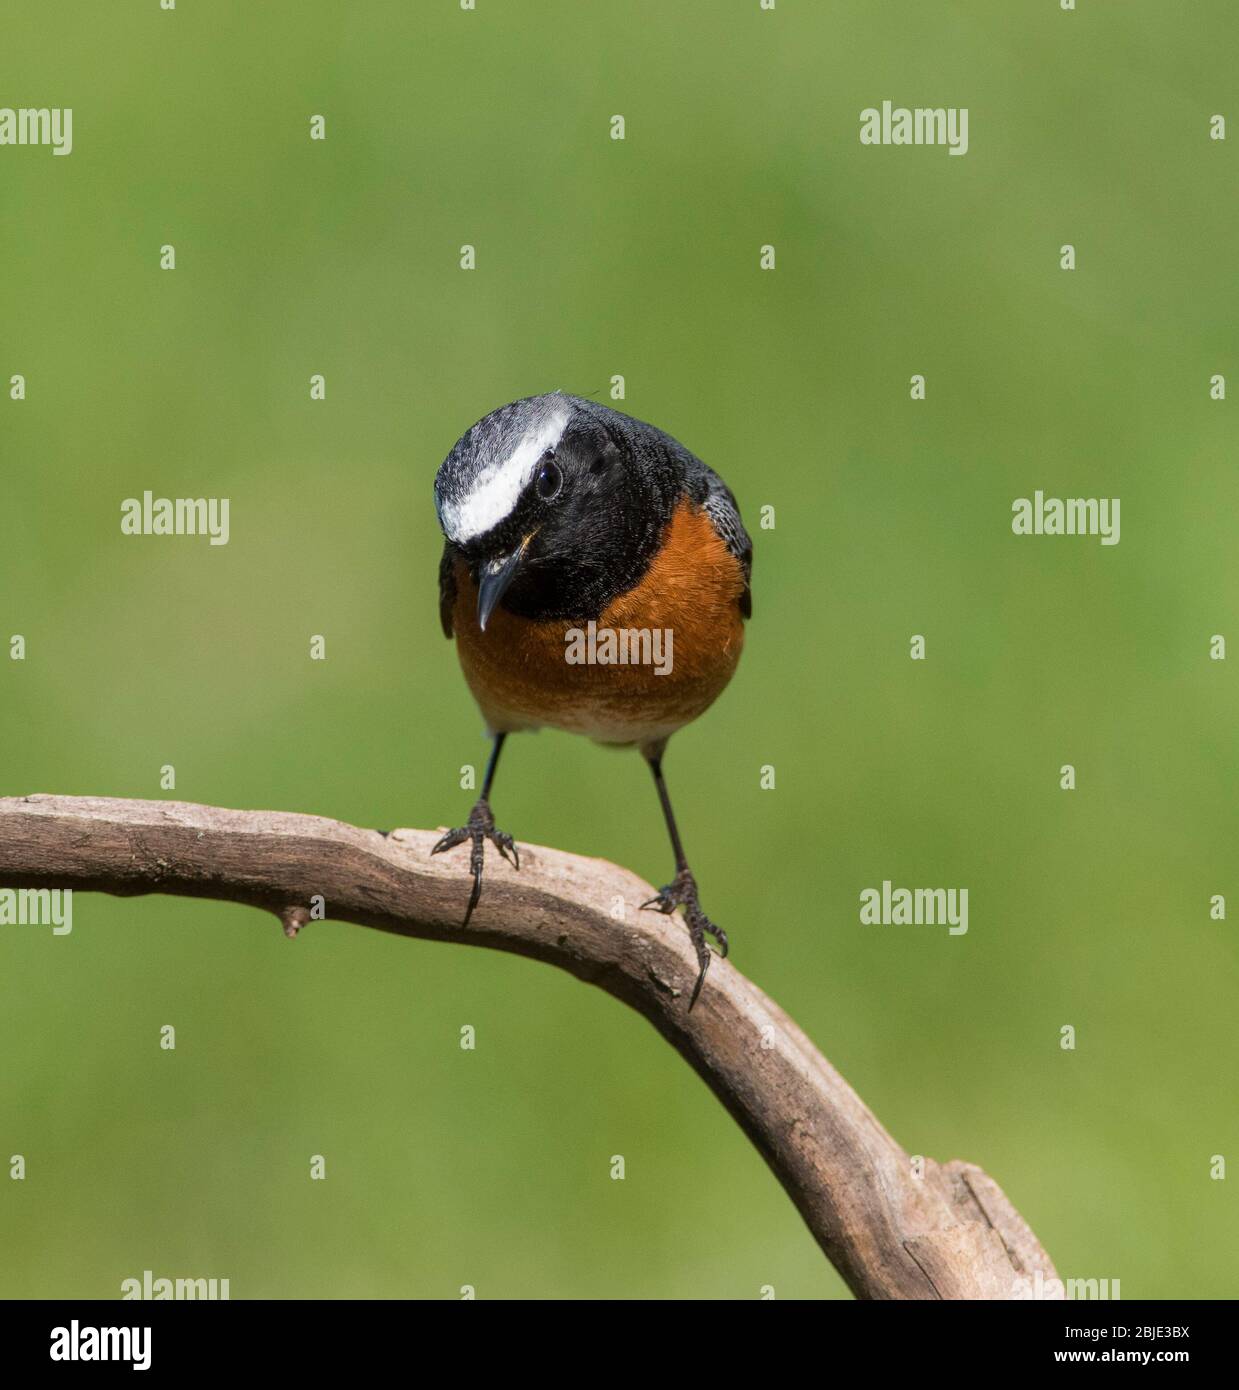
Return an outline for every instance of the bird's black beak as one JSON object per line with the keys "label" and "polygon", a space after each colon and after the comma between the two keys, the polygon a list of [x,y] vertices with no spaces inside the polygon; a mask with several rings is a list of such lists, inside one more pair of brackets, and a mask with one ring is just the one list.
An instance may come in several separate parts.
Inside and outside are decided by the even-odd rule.
{"label": "bird's black beak", "polygon": [[486,562],[480,572],[477,615],[480,629],[484,631],[495,608],[517,574],[530,537],[526,538],[510,555]]}

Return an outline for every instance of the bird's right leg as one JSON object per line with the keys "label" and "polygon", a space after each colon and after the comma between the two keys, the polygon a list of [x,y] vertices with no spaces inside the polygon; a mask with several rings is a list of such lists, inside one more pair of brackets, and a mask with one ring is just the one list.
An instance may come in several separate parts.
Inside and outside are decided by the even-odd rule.
{"label": "bird's right leg", "polygon": [[470,867],[473,877],[473,885],[462,926],[467,927],[480,897],[485,843],[489,839],[506,859],[519,869],[519,856],[512,836],[496,828],[489,802],[490,792],[506,733],[497,733],[495,737],[485,774],[481,793],[471,812],[466,825],[447,831],[430,852],[437,854],[455,847],[468,839],[471,843]]}

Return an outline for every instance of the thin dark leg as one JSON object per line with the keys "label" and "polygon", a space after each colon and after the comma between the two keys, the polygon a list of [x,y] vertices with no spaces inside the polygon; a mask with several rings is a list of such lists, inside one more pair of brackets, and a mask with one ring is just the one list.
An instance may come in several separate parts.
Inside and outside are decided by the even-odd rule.
{"label": "thin dark leg", "polygon": [[676,875],[672,883],[662,888],[656,897],[643,905],[667,914],[681,906],[699,964],[699,972],[689,1003],[690,1012],[697,1001],[710,963],[711,953],[705,939],[707,933],[718,941],[721,955],[727,956],[728,944],[726,933],[714,925],[701,909],[696,882],[687,862],[675,819],[661,765],[661,750],[645,753],[654,778],[675,857]]}
{"label": "thin dark leg", "polygon": [[664,777],[662,771],[661,756],[648,758],[649,764],[652,772],[672,844],[677,872],[683,872],[688,868]]}
{"label": "thin dark leg", "polygon": [[519,870],[519,855],[512,836],[496,829],[489,803],[489,798],[501,751],[507,735],[499,732],[495,736],[484,776],[483,786],[478,800],[471,811],[467,824],[447,832],[433,848],[431,853],[436,854],[452,848],[467,840],[471,842],[470,867],[473,878],[473,885],[462,926],[467,927],[481,894],[485,842],[489,839],[504,857]]}
{"label": "thin dark leg", "polygon": [[490,790],[493,782],[501,752],[507,737],[507,733],[498,733],[494,738],[484,777],[480,800],[489,802]]}

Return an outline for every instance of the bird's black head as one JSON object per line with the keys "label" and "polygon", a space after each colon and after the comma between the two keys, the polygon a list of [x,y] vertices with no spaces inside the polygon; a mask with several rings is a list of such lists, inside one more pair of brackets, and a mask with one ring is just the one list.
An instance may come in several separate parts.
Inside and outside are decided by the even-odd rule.
{"label": "bird's black head", "polygon": [[645,573],[683,484],[674,442],[657,430],[599,404],[559,393],[518,400],[485,416],[462,436],[439,468],[435,481],[435,506],[447,540],[467,562],[479,588],[479,617],[483,628],[497,604],[526,618],[595,620],[614,597],[631,589]]}

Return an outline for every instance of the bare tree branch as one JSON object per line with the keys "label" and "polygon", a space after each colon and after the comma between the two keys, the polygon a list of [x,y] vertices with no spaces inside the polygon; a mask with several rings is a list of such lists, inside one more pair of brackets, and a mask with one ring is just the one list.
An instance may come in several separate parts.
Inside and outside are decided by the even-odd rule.
{"label": "bare tree branch", "polygon": [[420,938],[492,947],[546,961],[604,989],[645,1016],[700,1074],[767,1160],[823,1249],[857,1296],[868,1298],[1010,1298],[1020,1296],[1038,1272],[1046,1282],[1056,1278],[1048,1255],[997,1185],[974,1165],[923,1161],[923,1174],[791,1019],[728,962],[716,959],[694,1012],[686,1008],[697,966],[681,923],[638,908],[653,890],[634,875],[609,863],[522,844],[520,872],[490,856],[485,893],[467,931],[459,927],[470,881],[455,856],[429,857],[436,834],[422,830],[371,831],[308,815],[230,810],[184,803],[32,795],[0,800],[0,885],[130,894],[162,893],[249,903],[273,912],[291,935],[309,921],[311,897],[322,895],[327,917]]}

